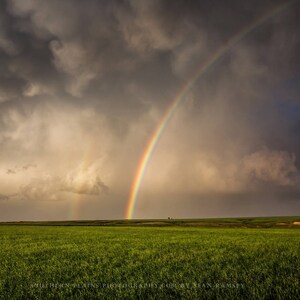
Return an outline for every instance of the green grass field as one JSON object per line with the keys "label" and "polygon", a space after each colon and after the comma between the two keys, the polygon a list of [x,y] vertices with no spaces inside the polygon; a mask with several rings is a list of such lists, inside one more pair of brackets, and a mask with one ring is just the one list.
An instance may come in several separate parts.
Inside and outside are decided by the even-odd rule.
{"label": "green grass field", "polygon": [[156,227],[64,226],[44,226],[4,225],[0,228],[0,299],[213,299],[296,299],[300,294],[300,230],[271,228],[267,229],[232,228],[164,227]]}

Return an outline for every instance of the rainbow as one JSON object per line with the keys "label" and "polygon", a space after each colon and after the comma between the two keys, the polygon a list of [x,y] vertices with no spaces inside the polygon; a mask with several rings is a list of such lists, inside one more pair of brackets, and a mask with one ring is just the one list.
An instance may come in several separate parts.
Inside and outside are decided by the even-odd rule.
{"label": "rainbow", "polygon": [[226,53],[236,45],[241,40],[247,35],[271,18],[278,14],[297,1],[292,1],[277,7],[256,19],[241,30],[232,37],[221,47],[210,56],[206,62],[197,67],[182,85],[161,118],[150,138],[142,154],[133,180],[125,213],[125,219],[132,219],[135,206],[140,188],[147,166],[155,148],[163,132],[187,93],[191,88],[199,77],[202,75]]}
{"label": "rainbow", "polygon": [[[92,139],[88,141],[87,146],[83,154],[83,156],[80,164],[77,169],[77,171],[79,174],[86,171],[90,165],[91,161],[91,159],[93,156],[93,152],[95,148],[94,142]],[[80,214],[82,194],[80,192],[82,189],[82,185],[79,184],[77,187],[77,193],[75,197],[77,197],[75,199],[71,199],[71,204],[69,218],[71,220],[76,220],[80,218]]]}

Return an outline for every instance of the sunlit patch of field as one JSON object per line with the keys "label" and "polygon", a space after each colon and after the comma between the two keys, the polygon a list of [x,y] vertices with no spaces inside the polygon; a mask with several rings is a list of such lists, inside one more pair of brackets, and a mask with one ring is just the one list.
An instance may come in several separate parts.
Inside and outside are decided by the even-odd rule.
{"label": "sunlit patch of field", "polygon": [[141,226],[46,226],[2,225],[0,229],[0,295],[5,299],[159,299],[243,299],[250,298],[254,299],[265,298],[296,299],[300,292],[300,230],[292,228],[287,229],[273,228],[203,228],[188,226],[149,227]]}

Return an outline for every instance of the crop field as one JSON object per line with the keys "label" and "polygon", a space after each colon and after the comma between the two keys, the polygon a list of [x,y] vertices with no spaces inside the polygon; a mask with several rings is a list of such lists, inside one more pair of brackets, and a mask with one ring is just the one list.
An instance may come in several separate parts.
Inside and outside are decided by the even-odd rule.
{"label": "crop field", "polygon": [[164,227],[152,226],[82,226],[0,225],[0,299],[249,299],[296,299],[300,294],[300,230],[293,228],[209,228],[186,226],[170,226]]}

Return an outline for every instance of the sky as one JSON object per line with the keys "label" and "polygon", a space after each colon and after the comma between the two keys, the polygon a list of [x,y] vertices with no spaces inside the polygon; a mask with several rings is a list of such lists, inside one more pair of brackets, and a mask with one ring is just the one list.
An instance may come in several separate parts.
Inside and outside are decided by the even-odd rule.
{"label": "sky", "polygon": [[[154,146],[141,180],[132,214],[132,218],[192,218],[250,216],[299,215],[300,211],[300,18],[300,1],[258,0],[245,1],[233,0],[222,1],[210,0],[84,0],[2,0],[0,7],[0,221],[90,219],[121,219],[126,217],[126,212],[138,169],[148,143],[164,115],[185,84],[190,83],[189,89],[178,99],[179,103]],[[188,81],[196,70],[207,64],[210,56],[223,50],[223,54],[192,82]],[[255,27],[238,38],[232,46],[225,49],[229,42],[251,24],[263,19]]]}

